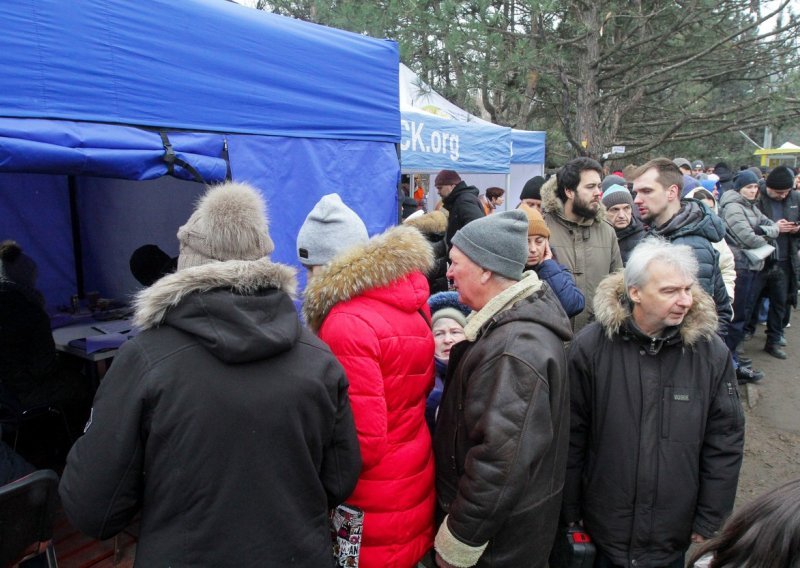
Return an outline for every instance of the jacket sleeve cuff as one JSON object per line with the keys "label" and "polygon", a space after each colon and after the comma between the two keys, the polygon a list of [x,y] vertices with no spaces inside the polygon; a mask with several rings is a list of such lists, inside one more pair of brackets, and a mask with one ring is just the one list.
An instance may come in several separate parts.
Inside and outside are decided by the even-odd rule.
{"label": "jacket sleeve cuff", "polygon": [[434,547],[440,556],[448,563],[458,568],[468,568],[476,564],[486,548],[488,544],[488,542],[476,547],[468,545],[458,540],[449,529],[448,524],[449,514],[442,523],[435,538]]}
{"label": "jacket sleeve cuff", "polygon": [[713,528],[706,523],[701,521],[700,519],[696,518],[693,524],[692,531],[708,539],[714,537],[715,533],[716,535],[717,528]]}

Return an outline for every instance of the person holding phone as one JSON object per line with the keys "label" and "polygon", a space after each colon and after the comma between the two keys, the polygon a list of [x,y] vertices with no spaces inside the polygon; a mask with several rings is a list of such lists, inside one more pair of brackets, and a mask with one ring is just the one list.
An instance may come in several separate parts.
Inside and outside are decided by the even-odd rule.
{"label": "person holding phone", "polygon": [[787,359],[788,355],[784,349],[786,342],[783,336],[783,331],[790,323],[791,306],[796,307],[798,286],[797,280],[800,273],[800,260],[797,255],[800,250],[800,224],[800,193],[794,189],[794,172],[786,166],[779,166],[771,171],[766,179],[766,191],[760,194],[755,202],[758,209],[767,217],[774,221],[780,233],[775,241],[774,268],[765,274],[763,285],[756,293],[760,295],[763,290],[770,301],[767,320],[767,337],[764,349],[768,354],[779,359]]}

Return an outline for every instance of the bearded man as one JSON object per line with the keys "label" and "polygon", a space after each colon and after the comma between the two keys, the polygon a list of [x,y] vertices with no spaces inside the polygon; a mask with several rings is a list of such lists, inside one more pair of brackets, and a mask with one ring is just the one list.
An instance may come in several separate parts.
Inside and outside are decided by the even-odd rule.
{"label": "bearded man", "polygon": [[551,233],[550,243],[560,262],[568,267],[586,300],[586,309],[572,319],[573,330],[577,332],[588,323],[594,320],[593,298],[598,284],[607,275],[621,269],[623,265],[615,231],[606,221],[604,208],[601,202],[602,167],[594,160],[582,157],[570,161],[545,183],[541,190],[543,216]]}

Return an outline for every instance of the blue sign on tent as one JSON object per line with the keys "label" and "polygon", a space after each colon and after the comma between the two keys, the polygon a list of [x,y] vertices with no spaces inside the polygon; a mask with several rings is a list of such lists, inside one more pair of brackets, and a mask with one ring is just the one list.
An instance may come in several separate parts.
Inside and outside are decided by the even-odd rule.
{"label": "blue sign on tent", "polygon": [[401,168],[406,171],[433,171],[443,169],[451,169],[464,172],[507,173],[510,168],[510,150],[511,128],[448,119],[416,109],[406,109],[402,111],[401,126]]}

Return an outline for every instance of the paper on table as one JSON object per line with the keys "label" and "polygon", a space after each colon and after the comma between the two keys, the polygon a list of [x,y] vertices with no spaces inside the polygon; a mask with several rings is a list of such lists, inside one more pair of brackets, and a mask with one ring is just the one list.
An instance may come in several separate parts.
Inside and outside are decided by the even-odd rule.
{"label": "paper on table", "polygon": [[133,326],[131,320],[114,320],[92,325],[93,328],[105,334],[122,333],[126,333],[131,330]]}
{"label": "paper on table", "polygon": [[89,354],[106,349],[114,349],[119,347],[128,340],[128,336],[121,333],[109,333],[100,335],[86,337],[86,353]]}

